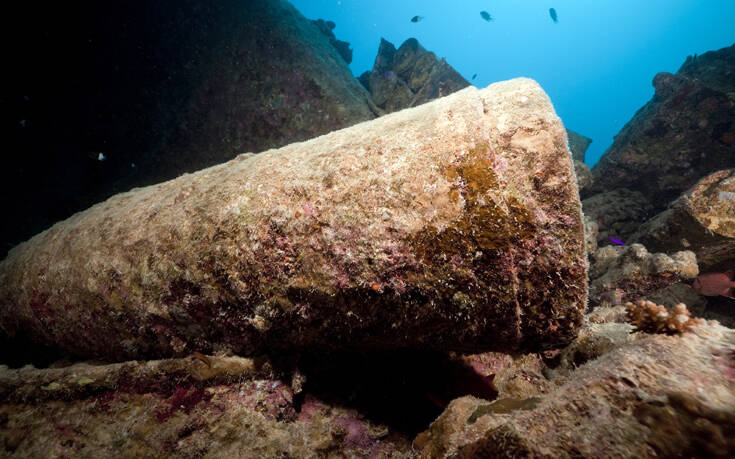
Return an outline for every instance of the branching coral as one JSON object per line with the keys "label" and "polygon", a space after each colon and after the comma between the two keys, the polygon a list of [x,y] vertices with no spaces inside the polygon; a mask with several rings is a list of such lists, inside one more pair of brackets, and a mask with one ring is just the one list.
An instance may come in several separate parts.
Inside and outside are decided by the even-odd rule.
{"label": "branching coral", "polygon": [[664,306],[647,300],[640,300],[635,303],[628,302],[625,304],[628,321],[639,331],[650,333],[675,334],[682,333],[690,327],[701,324],[705,321],[699,318],[692,318],[685,304],[681,303],[677,304],[670,313]]}

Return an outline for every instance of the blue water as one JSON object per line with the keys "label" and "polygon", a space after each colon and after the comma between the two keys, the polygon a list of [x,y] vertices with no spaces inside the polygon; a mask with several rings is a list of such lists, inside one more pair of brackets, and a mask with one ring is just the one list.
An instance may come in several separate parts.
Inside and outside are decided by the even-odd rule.
{"label": "blue water", "polygon": [[[478,78],[471,82],[480,88],[497,81],[522,76],[533,78],[546,90],[567,127],[593,139],[586,157],[587,164],[594,165],[623,126],[653,95],[652,79],[657,72],[676,72],[687,56],[732,45],[735,41],[735,0],[568,0],[564,1],[518,0],[460,0],[456,1],[380,0],[290,0],[309,19],[323,18],[337,23],[335,33],[338,39],[350,42],[354,50],[351,68],[356,77],[372,67],[381,36],[390,41],[397,47],[407,38],[414,37],[427,49],[444,58],[468,80],[476,73]],[[482,10],[488,11],[494,19],[490,24],[479,17]],[[553,24],[548,11],[552,7],[557,10],[559,23]],[[421,22],[411,24],[410,19],[416,15],[425,16]]]}

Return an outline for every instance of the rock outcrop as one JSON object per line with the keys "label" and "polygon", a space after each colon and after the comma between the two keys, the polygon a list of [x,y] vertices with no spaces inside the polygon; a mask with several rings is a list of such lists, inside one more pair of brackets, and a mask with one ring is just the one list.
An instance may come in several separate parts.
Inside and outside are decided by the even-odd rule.
{"label": "rock outcrop", "polygon": [[593,169],[594,183],[585,193],[585,197],[596,193],[609,192],[623,188],[641,193],[655,211],[661,211],[673,200],[703,177],[717,170],[735,167],[735,63],[735,44],[733,46],[688,59],[676,74],[660,73],[654,78],[655,95],[626,125],[616,137],[613,144]]}
{"label": "rock outcrop", "polygon": [[[610,237],[626,242],[639,229],[641,224],[654,215],[653,208],[645,197],[639,192],[622,189],[596,194],[587,198],[582,201],[585,216],[598,224],[597,240],[600,245],[610,244]],[[589,189],[591,184],[584,188]]]}
{"label": "rock outcrop", "polygon": [[164,183],[121,194],[78,214],[13,249],[0,267],[0,325],[6,334],[22,333],[73,354],[118,359],[177,355],[223,348],[250,355],[280,349],[390,348],[411,347],[472,351],[538,349],[559,345],[573,339],[586,305],[586,262],[580,204],[563,126],[542,89],[530,79],[515,79],[480,90],[471,87],[450,97],[274,151],[242,158]]}
{"label": "rock outcrop", "polygon": [[601,309],[588,317],[588,321],[577,340],[560,355],[556,371],[547,372],[552,379],[543,386],[548,393],[524,398],[506,398],[491,402],[472,397],[455,399],[449,407],[414,443],[421,456],[434,458],[457,457],[677,457],[685,456],[730,457],[735,447],[735,332],[714,322],[701,323],[680,335],[673,336],[632,333],[633,326],[621,322],[625,316],[623,308]]}
{"label": "rock outcrop", "polygon": [[574,160],[584,163],[586,151],[593,140],[573,131],[567,129],[568,140],[570,149],[572,153]]}
{"label": "rock outcrop", "polygon": [[337,39],[333,31],[336,25],[333,21],[326,21],[322,19],[312,20],[312,24],[313,22],[325,36],[327,36],[330,42],[347,64],[351,64],[353,51],[350,47],[349,43],[341,40]]}
{"label": "rock outcrop", "polygon": [[382,39],[372,71],[363,75],[360,79],[370,92],[376,105],[387,112],[391,112],[419,105],[431,100],[448,95],[471,84],[443,59],[438,59],[434,53],[425,50],[415,38],[407,39],[397,50],[388,40]]}
{"label": "rock outcrop", "polygon": [[690,251],[676,252],[670,256],[663,253],[649,253],[642,244],[633,244],[625,247],[609,245],[596,250],[590,268],[590,291],[589,302],[592,308],[600,305],[611,306],[621,304],[629,301],[635,302],[678,282],[694,279],[699,273],[695,254]]}
{"label": "rock outcrop", "polygon": [[18,81],[11,86],[16,95],[3,100],[8,112],[18,117],[3,138],[3,150],[13,156],[0,173],[0,193],[24,198],[6,201],[3,219],[14,223],[0,226],[0,259],[14,245],[65,218],[119,192],[163,181],[231,159],[244,152],[258,152],[303,140],[374,118],[378,112],[345,63],[345,45],[328,34],[303,16],[285,0],[266,0],[201,2],[194,0],[163,0],[155,4],[99,2],[79,9],[60,4],[48,4],[40,16],[34,6],[17,6],[28,10],[15,14],[7,36],[24,36],[23,46],[10,46]]}
{"label": "rock outcrop", "polygon": [[727,270],[735,267],[735,169],[716,172],[702,179],[690,190],[672,203],[670,207],[641,226],[631,239],[641,243],[652,250],[666,252],[685,250],[692,250],[696,255],[701,271],[720,270]]}
{"label": "rock outcrop", "polygon": [[580,192],[591,185],[593,180],[590,168],[584,163],[580,161],[575,159],[574,162],[574,168],[577,181]]}

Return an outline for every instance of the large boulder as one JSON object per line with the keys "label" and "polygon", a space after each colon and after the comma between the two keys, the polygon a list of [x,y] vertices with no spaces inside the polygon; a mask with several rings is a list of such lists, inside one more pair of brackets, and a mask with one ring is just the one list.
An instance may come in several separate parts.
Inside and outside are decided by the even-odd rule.
{"label": "large boulder", "polygon": [[244,152],[258,152],[307,139],[376,117],[369,95],[355,79],[343,58],[345,45],[323,31],[333,24],[310,22],[285,0],[219,1],[165,0],[151,4],[143,2],[100,2],[80,8],[48,3],[41,12],[34,6],[13,5],[24,10],[10,16],[16,18],[4,31],[8,37],[24,36],[23,46],[7,46],[18,83],[9,86],[17,93],[3,102],[16,119],[3,139],[3,150],[9,159],[0,174],[0,193],[24,197],[4,202],[3,219],[14,223],[0,226],[0,259],[10,247],[82,209],[132,187],[148,185],[229,160]]}
{"label": "large boulder", "polygon": [[697,321],[682,334],[670,336],[635,333],[631,324],[621,323],[620,307],[591,314],[577,339],[557,357],[557,371],[546,370],[551,380],[541,383],[529,378],[542,391],[490,401],[469,396],[456,399],[434,423],[413,441],[421,457],[441,458],[514,457],[731,457],[735,444],[735,333],[714,322]]}
{"label": "large boulder", "polygon": [[640,109],[615,138],[614,142],[593,169],[594,184],[585,191],[585,196],[617,190],[621,188],[640,192],[657,211],[663,210],[667,204],[691,187],[701,178],[715,171],[735,167],[735,57],[735,45],[688,59],[676,74],[660,73],[654,78],[655,96]]}
{"label": "large boulder", "polygon": [[12,250],[0,267],[0,327],[9,336],[19,332],[74,354],[114,359],[177,355],[226,347],[244,355],[279,349],[307,349],[419,347],[466,351],[540,349],[572,340],[586,306],[586,262],[580,204],[563,126],[543,90],[532,80],[516,79],[479,90],[473,87],[437,101],[259,155],[243,155],[230,162],[157,185],[121,194],[63,221]]}
{"label": "large boulder", "polygon": [[716,172],[702,179],[690,190],[672,203],[670,207],[641,226],[631,239],[641,243],[654,251],[671,252],[682,250],[691,250],[695,252],[701,270],[705,271],[722,269],[727,270],[735,267],[735,169]]}

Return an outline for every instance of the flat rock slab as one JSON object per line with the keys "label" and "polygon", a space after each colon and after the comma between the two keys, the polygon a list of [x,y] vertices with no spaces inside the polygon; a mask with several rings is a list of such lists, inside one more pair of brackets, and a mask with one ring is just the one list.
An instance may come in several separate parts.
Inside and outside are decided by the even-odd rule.
{"label": "flat rock slab", "polygon": [[227,163],[157,185],[125,192],[59,223],[12,250],[0,267],[0,328],[9,336],[19,333],[79,356],[98,356],[115,360],[206,352],[226,348],[248,356],[278,349],[394,348],[408,347],[475,352],[529,350],[557,347],[573,339],[581,321],[587,298],[585,250],[579,198],[565,131],[546,94],[533,80],[518,79],[491,85],[485,89],[468,88],[442,99],[260,155],[242,155]]}
{"label": "flat rock slab", "polygon": [[574,344],[562,352],[560,367],[567,368],[548,385],[548,393],[522,398],[504,398],[491,402],[471,397],[456,398],[428,430],[418,436],[414,443],[421,457],[441,458],[510,457],[731,457],[735,446],[735,331],[713,322],[704,323],[680,335],[669,336],[632,333],[632,325],[616,323],[620,308],[599,308],[589,318],[599,323],[587,323]]}
{"label": "flat rock slab", "polygon": [[0,424],[0,454],[4,457],[221,457],[324,457],[336,451],[351,457],[414,457],[409,438],[396,432],[387,425],[367,419],[355,409],[323,400],[308,394],[299,399],[287,376],[274,369],[268,360],[209,355],[206,362],[191,358],[99,365],[79,363],[64,368],[38,369],[28,366],[14,371],[0,365]]}

